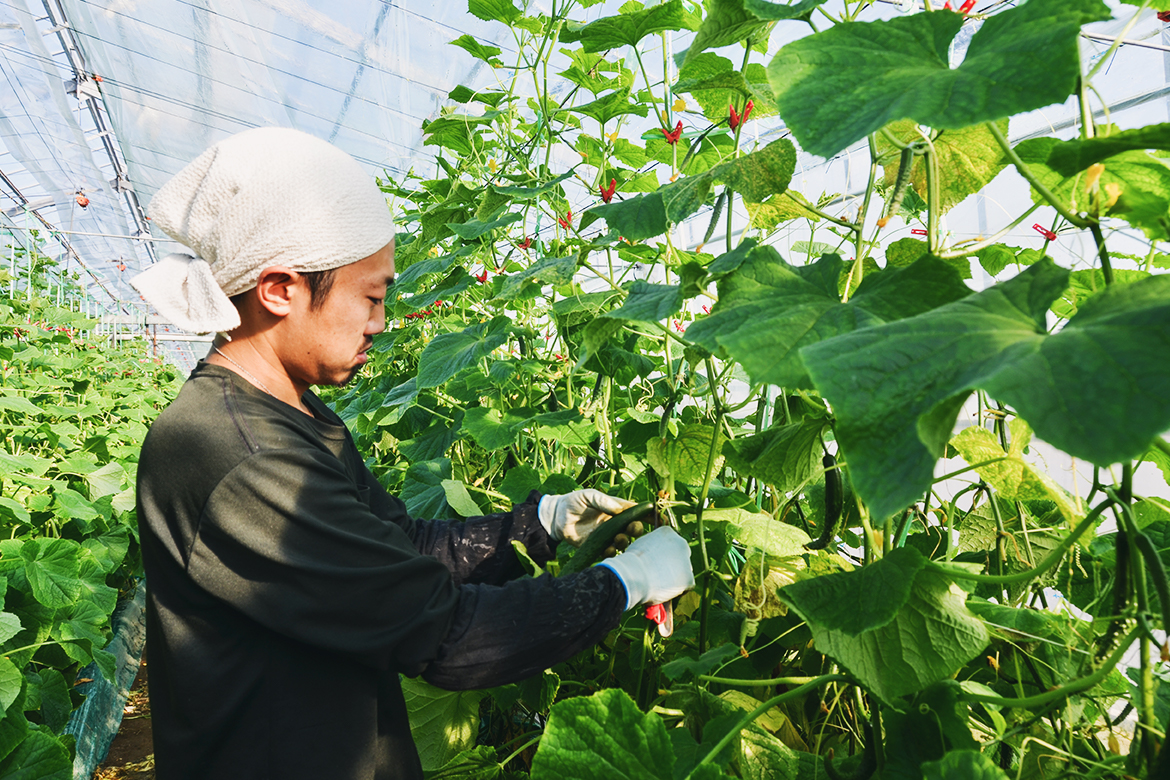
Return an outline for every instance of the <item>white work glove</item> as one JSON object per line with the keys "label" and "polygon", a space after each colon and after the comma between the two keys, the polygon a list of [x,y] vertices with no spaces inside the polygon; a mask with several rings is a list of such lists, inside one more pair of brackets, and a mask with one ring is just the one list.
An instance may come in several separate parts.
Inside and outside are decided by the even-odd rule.
{"label": "white work glove", "polygon": [[690,549],[686,541],[671,528],[663,526],[636,540],[622,553],[599,564],[612,570],[623,583],[627,594],[626,610],[641,604],[655,604],[664,603],[694,587],[695,583],[690,557]]}
{"label": "white work glove", "polygon": [[546,495],[541,498],[538,507],[538,515],[540,522],[553,539],[566,541],[574,547],[579,546],[592,531],[611,517],[634,505],[635,502],[613,497],[594,489],[585,489],[562,495]]}

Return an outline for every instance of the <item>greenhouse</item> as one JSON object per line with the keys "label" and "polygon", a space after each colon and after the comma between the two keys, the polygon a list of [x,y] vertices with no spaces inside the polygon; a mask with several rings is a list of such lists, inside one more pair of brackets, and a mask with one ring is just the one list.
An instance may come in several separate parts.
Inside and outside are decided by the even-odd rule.
{"label": "greenhouse", "polygon": [[2,0],[0,25],[0,780],[236,778],[641,778],[681,780],[1170,778],[1170,0],[459,0],[455,3],[294,0]]}

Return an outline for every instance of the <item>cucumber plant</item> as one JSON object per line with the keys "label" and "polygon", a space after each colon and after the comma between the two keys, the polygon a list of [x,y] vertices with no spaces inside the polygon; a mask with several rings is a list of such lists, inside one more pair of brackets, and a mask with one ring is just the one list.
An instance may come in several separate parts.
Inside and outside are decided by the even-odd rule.
{"label": "cucumber plant", "polygon": [[[638,4],[583,24],[590,2],[554,1],[546,15],[494,0],[468,0],[471,14],[509,27],[514,55],[464,34],[452,43],[499,76],[493,87],[451,91],[452,106],[423,126],[424,143],[438,152],[438,174],[382,182],[400,222],[391,329],[376,338],[370,372],[330,397],[380,478],[418,517],[473,516],[523,500],[529,493],[590,487],[648,502],[692,542],[697,588],[674,604],[675,632],[664,640],[642,614],[629,614],[606,641],[533,680],[480,695],[445,694],[407,680],[421,754],[433,776],[634,777],[1124,777],[1164,773],[1167,591],[1170,503],[1138,494],[1132,474],[1146,460],[1170,475],[1170,276],[1158,243],[1170,239],[1170,125],[1123,129],[1097,122],[1099,63],[1086,67],[1077,48],[1082,26],[1111,17],[1101,0],[1034,0],[981,12],[936,7],[885,19],[867,2],[732,0]],[[947,212],[1003,174],[1031,202],[989,236],[956,241],[943,226]],[[797,143],[806,155],[863,158],[864,190],[853,199],[796,189]],[[1081,113],[1077,138],[1010,141],[1009,118],[1072,98]],[[1033,435],[1075,458],[1095,475],[1088,495],[1072,495],[1029,456]],[[1041,250],[1002,243],[1028,217],[1048,214]],[[966,24],[977,26],[961,64],[952,67],[948,48]],[[693,30],[687,51],[671,52],[674,34]],[[993,281],[978,292],[967,283],[976,267]],[[1150,3],[1120,7],[1120,18],[1137,20]],[[1123,259],[1114,246],[1133,247],[1139,236],[1144,253]],[[962,409],[976,422],[955,433]],[[564,548],[550,574],[573,560]],[[803,239],[783,254],[779,237]],[[1080,235],[1092,251],[1072,256]],[[790,43],[770,46],[775,29]]]}
{"label": "cucumber plant", "polygon": [[116,349],[89,333],[96,322],[74,308],[81,297],[76,276],[65,273],[36,248],[8,247],[7,255],[22,266],[18,279],[0,269],[0,647],[0,777],[72,778],[74,737],[65,731],[74,710],[84,700],[81,671],[115,680],[115,657],[105,649],[111,637],[110,619],[120,596],[126,595],[142,576],[134,508],[134,477],[139,449],[149,424],[178,391],[179,371],[152,355],[145,342],[125,342]]}

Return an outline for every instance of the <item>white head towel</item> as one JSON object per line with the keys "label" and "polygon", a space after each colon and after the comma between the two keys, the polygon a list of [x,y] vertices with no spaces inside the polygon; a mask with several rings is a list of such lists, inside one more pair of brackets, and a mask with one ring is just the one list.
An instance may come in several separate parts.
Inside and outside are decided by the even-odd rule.
{"label": "white head towel", "polygon": [[229,330],[240,325],[239,314],[228,298],[255,287],[261,270],[279,264],[304,273],[341,267],[373,254],[391,241],[395,231],[386,201],[376,184],[352,157],[325,141],[299,131],[281,128],[259,128],[238,133],[211,147],[164,185],[152,199],[149,209],[154,224],[199,255],[171,254],[132,279],[131,283],[161,314],[183,330],[198,333]]}

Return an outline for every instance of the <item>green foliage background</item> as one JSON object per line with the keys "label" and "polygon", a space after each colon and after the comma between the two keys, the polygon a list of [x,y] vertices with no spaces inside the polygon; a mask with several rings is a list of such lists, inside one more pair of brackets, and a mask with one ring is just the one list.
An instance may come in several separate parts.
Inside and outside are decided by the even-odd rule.
{"label": "green foliage background", "polygon": [[[438,176],[382,182],[400,221],[390,329],[375,339],[373,370],[332,398],[381,480],[421,516],[460,517],[505,507],[528,494],[593,487],[657,506],[692,543],[698,589],[674,603],[675,633],[667,639],[632,612],[603,643],[537,678],[473,701],[411,685],[415,730],[431,777],[959,777],[1148,776],[1167,727],[1156,635],[1170,613],[1163,558],[1170,520],[1167,503],[1133,494],[1133,466],[1145,458],[1170,471],[1163,432],[1170,428],[1170,289],[1156,241],[1170,237],[1169,125],[1123,130],[1092,122],[1092,77],[1077,49],[1081,26],[1110,17],[1100,0],[1034,0],[987,15],[959,67],[950,68],[948,46],[969,18],[945,9],[880,20],[867,3],[736,1],[633,3],[586,25],[578,21],[592,3],[557,2],[545,16],[501,0],[469,0],[471,14],[512,28],[515,59],[464,34],[452,44],[495,69],[496,87],[452,90],[453,106],[422,128],[440,158]],[[997,236],[949,244],[939,218],[1009,168],[1020,174],[1061,237],[1082,231],[1095,249],[1074,272],[1035,249],[1006,246]],[[796,141],[804,152],[828,158],[861,141],[870,161],[860,212],[833,207],[834,194],[792,190]],[[1080,138],[1009,143],[1009,117],[1077,96],[1086,110]],[[1033,434],[1094,467],[1091,495],[1071,496],[1028,456]],[[1114,271],[1109,233],[1133,226],[1150,239],[1149,252]],[[708,221],[704,246],[680,248],[675,227],[687,220]],[[755,121],[778,114],[792,134],[753,144]],[[805,251],[784,257],[769,239],[793,228],[806,231]],[[810,25],[815,32],[781,47],[768,43],[776,25]],[[668,59],[667,33],[695,31],[690,48]],[[976,261],[997,283],[977,293],[966,282]],[[1126,677],[1115,667],[1132,646],[1145,660]],[[953,436],[957,414],[966,404],[980,423]],[[1126,701],[1136,710],[1136,731],[1113,720]],[[941,456],[968,462],[959,474],[937,474]],[[1055,589],[1083,612],[1051,610]],[[843,476],[839,512],[825,469]],[[912,225],[922,240],[885,227]],[[1097,534],[1104,517],[1121,530]]]}

